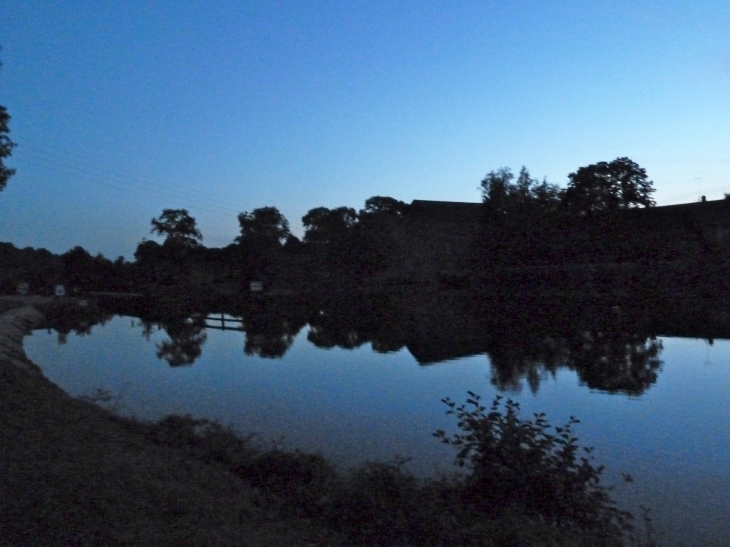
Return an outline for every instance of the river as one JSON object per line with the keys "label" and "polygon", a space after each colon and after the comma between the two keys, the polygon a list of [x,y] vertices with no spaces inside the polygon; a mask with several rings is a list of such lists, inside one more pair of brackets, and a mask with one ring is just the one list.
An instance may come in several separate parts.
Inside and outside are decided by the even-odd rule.
{"label": "river", "polygon": [[[409,468],[419,476],[453,468],[453,449],[438,442],[431,434],[438,428],[455,431],[454,419],[445,415],[444,397],[463,402],[469,389],[488,401],[499,394],[520,402],[524,416],[543,411],[552,425],[561,425],[574,415],[582,421],[574,430],[582,445],[593,446],[596,462],[606,464],[605,482],[620,483],[620,473],[630,473],[635,482],[618,485],[613,496],[638,516],[638,505],[650,506],[660,546],[730,544],[730,341],[658,336],[609,335],[598,331],[578,331],[570,338],[541,334],[531,340],[523,333],[502,334],[487,342],[476,326],[458,340],[428,329],[406,340],[345,319],[329,320],[329,310],[303,321],[289,316],[273,322],[220,315],[155,322],[117,315],[100,324],[62,334],[52,329],[34,331],[24,342],[27,355],[42,368],[47,377],[72,395],[91,395],[98,389],[106,389],[119,413],[154,420],[173,413],[218,420],[240,432],[259,432],[262,442],[309,451],[320,451],[344,468],[366,459],[391,460],[396,456],[411,457]],[[510,344],[495,345],[493,340],[510,338]]]}

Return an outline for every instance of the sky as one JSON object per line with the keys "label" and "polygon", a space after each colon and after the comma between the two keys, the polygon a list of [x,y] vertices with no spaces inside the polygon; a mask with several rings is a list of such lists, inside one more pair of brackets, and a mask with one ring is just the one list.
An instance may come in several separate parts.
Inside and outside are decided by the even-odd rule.
{"label": "sky", "polygon": [[29,0],[0,6],[0,102],[11,114],[11,138],[18,144],[5,164],[18,170],[0,196],[0,240],[61,253],[77,245],[113,259],[121,255],[130,259],[142,238],[152,239],[150,220],[167,208],[185,208],[195,217],[207,247],[226,247],[239,233],[237,214],[275,205],[289,221],[294,234],[302,237],[301,217],[314,207],[363,207],[365,199],[377,195],[412,200],[480,201],[479,183],[487,172],[506,166],[517,172],[524,164],[533,176],[563,186],[578,167],[626,156],[645,168],[654,185],[657,205],[720,199],[730,190],[730,5],[726,0],[505,1],[355,0],[349,1]]}

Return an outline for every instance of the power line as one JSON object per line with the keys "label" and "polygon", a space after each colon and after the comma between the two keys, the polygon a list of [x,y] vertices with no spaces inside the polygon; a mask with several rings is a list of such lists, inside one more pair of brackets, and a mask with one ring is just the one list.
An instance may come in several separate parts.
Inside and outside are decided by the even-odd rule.
{"label": "power line", "polygon": [[182,191],[178,189],[171,190],[167,184],[148,176],[141,178],[137,174],[130,171],[121,171],[121,175],[118,170],[107,170],[101,169],[88,158],[74,153],[69,153],[52,149],[44,149],[36,147],[32,145],[24,145],[23,148],[28,148],[44,154],[49,154],[52,156],[61,156],[60,160],[46,158],[42,158],[49,161],[60,161],[76,168],[75,162],[69,161],[68,156],[73,156],[78,158],[82,161],[78,162],[83,168],[90,168],[94,170],[99,174],[113,178],[122,179],[123,182],[130,180],[142,183],[147,187],[150,186],[159,188],[165,191],[171,191],[177,194],[189,196],[194,199],[202,199],[210,202],[209,194],[188,190]]}
{"label": "power line", "polygon": [[[92,176],[48,164],[42,160],[36,162],[21,158],[15,158],[19,162],[71,176],[79,179],[83,179],[125,192],[130,192],[141,195],[150,196],[161,200],[165,199],[173,201],[179,204],[186,204],[190,201],[188,199],[172,195],[166,196],[138,188],[122,186],[95,176]],[[213,209],[209,206],[193,205],[185,205],[192,209],[218,214],[233,214],[231,210],[217,209]]]}
{"label": "power line", "polygon": [[[143,178],[131,172],[123,172],[101,169],[88,158],[78,154],[55,150],[51,150],[25,144],[18,148],[14,158],[24,163],[59,172],[74,177],[102,184],[125,192],[129,191],[161,199],[172,199],[179,203],[197,203],[192,208],[205,211],[236,216],[240,212],[231,208],[229,203],[224,203],[218,200],[211,199],[209,194],[188,190],[175,189],[150,177]],[[29,149],[37,153],[23,153],[23,149]],[[81,161],[70,160],[69,156],[81,159]]]}

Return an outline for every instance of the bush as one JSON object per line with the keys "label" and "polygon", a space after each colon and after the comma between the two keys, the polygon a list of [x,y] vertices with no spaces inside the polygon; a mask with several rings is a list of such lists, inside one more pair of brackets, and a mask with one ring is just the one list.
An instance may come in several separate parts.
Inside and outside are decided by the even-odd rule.
{"label": "bush", "polygon": [[426,479],[415,478],[406,468],[407,458],[398,457],[392,462],[367,462],[346,473],[339,472],[320,455],[266,448],[253,442],[254,436],[239,438],[230,427],[188,416],[168,416],[155,425],[150,434],[154,442],[179,449],[208,463],[221,465],[258,490],[256,503],[278,514],[300,517],[325,526],[348,545],[440,547],[454,545],[486,547],[511,547],[516,545],[535,547],[622,547],[629,544],[653,547],[650,518],[646,511],[647,541],[638,540],[632,532],[631,513],[620,511],[609,495],[610,489],[599,482],[604,466],[593,466],[590,448],[580,448],[571,428],[579,421],[572,417],[565,426],[552,428],[541,412],[532,421],[519,418],[519,403],[497,397],[488,412],[472,391],[465,404],[458,406],[447,397],[448,413],[456,415],[461,432],[450,437],[440,430],[433,435],[458,449],[454,463],[469,472]]}
{"label": "bush", "polygon": [[507,399],[501,412],[501,396],[495,398],[488,412],[480,403],[480,396],[468,391],[470,398],[460,406],[447,398],[442,401],[449,407],[447,414],[455,414],[462,432],[449,436],[441,429],[433,434],[443,442],[459,448],[454,462],[460,467],[468,467],[470,472],[465,478],[463,488],[463,502],[474,512],[485,513],[492,517],[517,513],[533,517],[560,528],[574,528],[594,532],[601,537],[616,540],[607,542],[622,545],[625,535],[633,530],[630,513],[618,509],[609,494],[610,488],[599,483],[604,466],[594,466],[590,455],[592,448],[578,446],[577,438],[573,436],[572,427],[579,421],[572,416],[566,425],[554,428],[554,435],[543,413],[534,414],[534,420],[523,420],[519,418],[520,403]]}
{"label": "bush", "polygon": [[415,478],[404,466],[408,459],[397,457],[393,462],[366,462],[331,484],[330,489],[321,507],[327,523],[347,536],[352,545],[382,546],[387,545],[411,545],[428,546],[450,544],[452,539],[458,539],[459,525],[455,516],[456,504],[452,505],[447,502],[453,488],[451,482],[425,481]]}

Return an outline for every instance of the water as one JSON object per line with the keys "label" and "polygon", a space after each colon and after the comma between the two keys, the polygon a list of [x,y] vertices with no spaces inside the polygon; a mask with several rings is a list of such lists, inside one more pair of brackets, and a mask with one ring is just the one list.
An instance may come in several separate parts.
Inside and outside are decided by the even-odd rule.
{"label": "water", "polygon": [[[575,429],[582,445],[594,446],[596,461],[607,465],[606,481],[618,484],[621,472],[630,473],[636,482],[619,486],[614,496],[638,515],[638,504],[651,507],[661,545],[730,545],[730,387],[730,341],[665,337],[638,343],[639,348],[657,349],[655,357],[634,356],[627,374],[619,364],[615,377],[598,379],[579,364],[599,345],[594,336],[563,343],[557,350],[552,340],[484,353],[423,365],[424,354],[461,354],[471,341],[460,340],[457,352],[419,336],[390,352],[375,352],[385,344],[376,340],[360,344],[364,336],[355,330],[333,333],[320,323],[292,329],[273,344],[265,336],[228,330],[170,328],[166,331],[134,318],[117,316],[83,336],[70,334],[60,346],[56,331],[36,331],[24,341],[27,355],[42,368],[47,377],[72,395],[89,395],[101,387],[116,395],[120,413],[155,420],[172,413],[217,419],[241,432],[260,432],[263,438],[290,448],[321,452],[345,468],[365,459],[390,460],[397,455],[412,457],[410,469],[421,475],[452,468],[453,450],[431,436],[437,428],[454,431],[454,420],[444,414],[443,396],[462,402],[468,389],[480,393],[488,403],[499,392],[521,402],[524,416],[543,410],[553,425],[562,425],[572,414],[582,421]],[[574,348],[570,366],[545,367],[551,351],[565,357],[566,347]],[[167,347],[167,360],[195,360],[186,366],[173,366],[155,356]],[[504,372],[506,354],[523,368]],[[180,346],[170,351],[168,331]],[[601,360],[616,353],[604,347]],[[618,389],[594,389],[596,382]],[[281,352],[282,359],[260,357]],[[321,349],[308,340],[334,347]],[[633,379],[616,383],[622,374]],[[621,341],[610,347],[630,347]]]}

